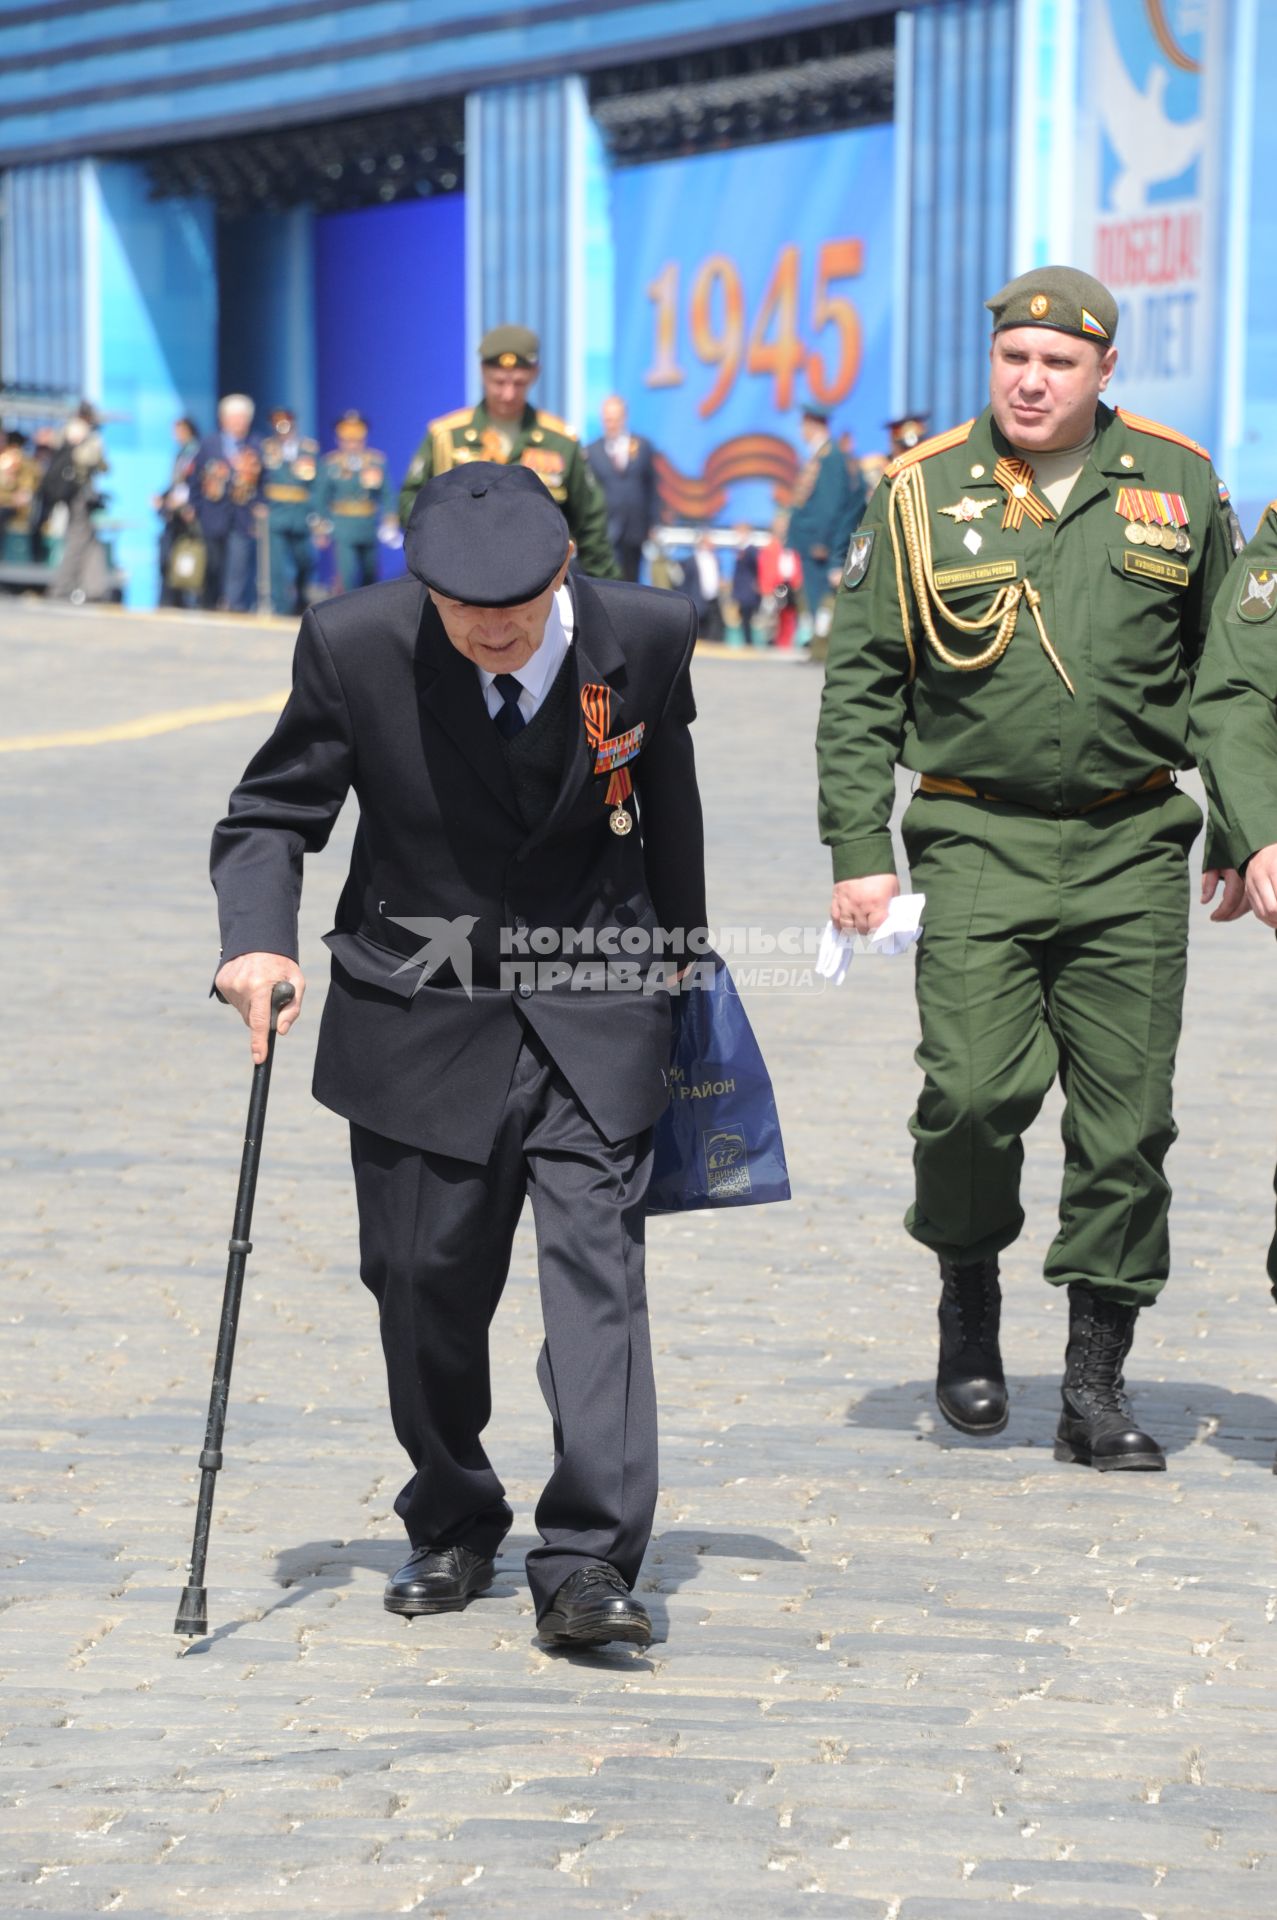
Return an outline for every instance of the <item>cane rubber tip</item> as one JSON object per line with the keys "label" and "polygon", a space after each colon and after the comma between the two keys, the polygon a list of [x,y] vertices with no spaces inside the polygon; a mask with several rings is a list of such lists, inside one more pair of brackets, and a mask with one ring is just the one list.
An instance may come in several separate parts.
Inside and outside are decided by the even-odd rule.
{"label": "cane rubber tip", "polygon": [[179,1635],[194,1637],[205,1635],[208,1631],[207,1608],[207,1593],[205,1588],[188,1585],[182,1592],[173,1631]]}

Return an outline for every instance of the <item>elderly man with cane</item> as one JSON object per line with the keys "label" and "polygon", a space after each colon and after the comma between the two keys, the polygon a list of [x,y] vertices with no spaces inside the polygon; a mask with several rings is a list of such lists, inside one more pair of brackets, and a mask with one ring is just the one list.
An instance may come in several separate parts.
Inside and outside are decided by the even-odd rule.
{"label": "elderly man with cane", "polygon": [[698,930],[705,924],[702,824],[691,741],[694,616],[680,597],[567,574],[573,548],[563,516],[532,470],[477,460],[443,473],[422,488],[404,542],[410,575],[312,608],[301,623],[290,702],[236,789],[212,846],[225,956],[216,985],[249,1024],[255,1060],[265,1058],[272,984],[289,980],[298,996],[277,1021],[282,1036],[302,1010],[296,921],[305,853],[323,847],[349,791],[361,816],[329,946],[334,968],[317,1047],[314,1093],[350,1122],[364,1280],[378,1304],[394,1426],[414,1468],[396,1503],[412,1552],[385,1589],[386,1609],[409,1616],[460,1609],[488,1587],[512,1513],[480,1439],[490,1413],[488,1339],[525,1197],[535,1216],[545,1339],[537,1373],[554,1423],[554,1468],[538,1506],[528,1571],[541,1637],[550,1644],[648,1643],[651,1623],[632,1590],[650,1533],[657,1490],[655,1401],[644,1285],[644,1214],[652,1125],[666,1104],[671,1015],[657,965],[576,967],[564,955],[657,949],[659,929]]}

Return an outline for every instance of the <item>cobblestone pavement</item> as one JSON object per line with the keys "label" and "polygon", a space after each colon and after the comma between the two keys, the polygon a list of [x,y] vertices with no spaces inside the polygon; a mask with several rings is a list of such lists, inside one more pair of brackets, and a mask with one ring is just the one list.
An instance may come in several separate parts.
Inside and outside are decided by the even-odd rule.
{"label": "cobblestone pavement", "polygon": [[[1179,1092],[1175,1277],[1142,1325],[1132,1366],[1138,1407],[1172,1454],[1165,1476],[1096,1476],[1050,1458],[1066,1305],[1039,1280],[1058,1182],[1058,1103],[1029,1142],[1030,1229],[1007,1261],[1011,1426],[990,1445],[939,1425],[930,1395],[936,1286],[929,1260],[904,1237],[914,1030],[910,962],[859,960],[838,992],[745,991],[781,1097],[797,1196],[791,1205],[655,1224],[649,1277],[663,1418],[663,1499],[641,1586],[660,1635],[651,1651],[564,1657],[537,1650],[521,1559],[551,1440],[532,1372],[539,1319],[527,1228],[496,1330],[493,1448],[519,1513],[495,1592],[462,1615],[405,1625],[381,1611],[380,1586],[401,1555],[391,1500],[405,1469],[388,1428],[373,1313],[358,1281],[345,1130],[307,1096],[324,950],[351,822],[310,870],[303,942],[316,990],[278,1059],[209,1572],[213,1632],[192,1645],[174,1639],[248,1084],[243,1031],[206,994],[216,940],[204,862],[210,826],[268,720],[251,714],[139,739],[0,753],[5,805],[5,1293],[0,1911],[54,1915],[634,1915],[640,1920],[837,1915],[840,1920],[960,1920],[1006,1909],[1085,1920],[1257,1920],[1277,1907],[1273,1311],[1263,1277],[1277,1104],[1267,1045],[1277,972],[1262,929],[1198,926]],[[701,664],[699,746],[710,825],[712,913],[727,922],[823,922],[828,868],[813,827],[814,670],[776,660]],[[266,700],[286,683],[291,636],[281,628],[19,608],[0,603],[0,679],[6,740],[209,703]]]}

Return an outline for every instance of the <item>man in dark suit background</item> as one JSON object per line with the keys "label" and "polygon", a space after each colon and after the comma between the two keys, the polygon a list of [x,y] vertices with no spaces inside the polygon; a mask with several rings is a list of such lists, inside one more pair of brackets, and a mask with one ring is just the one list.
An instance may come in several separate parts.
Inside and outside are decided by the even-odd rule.
{"label": "man in dark suit background", "polygon": [[643,546],[660,516],[652,443],[629,432],[626,402],[617,396],[609,396],[601,406],[602,436],[586,447],[587,460],[602,489],[606,503],[608,533],[624,580],[638,580]]}
{"label": "man in dark suit background", "polygon": [[361,807],[350,871],[329,936],[333,975],[317,1045],[314,1094],[350,1122],[364,1280],[378,1300],[393,1422],[415,1470],[395,1503],[414,1551],[386,1588],[386,1608],[408,1615],[458,1609],[487,1587],[512,1514],[479,1439],[490,1414],[488,1341],[525,1195],[534,1207],[546,1338],[537,1373],[554,1422],[555,1467],[540,1502],[528,1573],[542,1638],[554,1643],[648,1642],[651,1623],[631,1590],[650,1534],[657,1489],[655,1404],[644,1286],[643,1218],[652,1126],[668,1099],[669,994],[657,985],[659,932],[705,926],[703,839],[691,739],[694,612],[678,595],[567,575],[572,546],[561,513],[531,470],[474,461],[423,487],[404,541],[410,576],[323,603],[302,620],[289,704],[235,791],[212,846],[225,958],[215,983],[249,1023],[255,1059],[263,1058],[271,982],[292,979],[298,996],[278,1022],[283,1034],[301,1010],[296,924],[304,853],[323,847],[349,790]]}

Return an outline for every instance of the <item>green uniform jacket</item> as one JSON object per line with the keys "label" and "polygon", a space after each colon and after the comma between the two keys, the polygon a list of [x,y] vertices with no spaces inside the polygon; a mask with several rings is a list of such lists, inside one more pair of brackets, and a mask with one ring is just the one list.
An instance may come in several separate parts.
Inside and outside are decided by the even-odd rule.
{"label": "green uniform jacket", "polygon": [[336,537],[368,543],[375,542],[381,518],[391,512],[389,477],[385,454],[373,448],[350,450],[334,449],[323,456],[316,490],[315,509]]}
{"label": "green uniform jacket", "polygon": [[268,507],[270,528],[275,531],[306,532],[312,512],[318,465],[319,447],[314,439],[300,439],[293,460],[285,460],[283,444],[272,435],[262,442],[261,493]]}
{"label": "green uniform jacket", "polygon": [[[955,780],[1049,814],[1072,813],[1110,793],[1137,788],[1160,769],[1189,766],[1188,713],[1191,682],[1204,643],[1211,605],[1234,557],[1224,494],[1207,454],[1172,430],[1100,405],[1095,443],[1059,518],[1002,528],[1011,491],[993,478],[996,462],[1011,452],[989,412],[893,461],[851,545],[835,611],[818,736],[821,834],[832,850],[835,881],[894,871],[889,828],[896,762],[923,774]],[[898,575],[889,518],[893,493],[912,466],[924,482],[934,582],[946,606],[966,620],[983,616],[995,592],[1027,579],[1039,594],[1044,629],[1076,691],[1071,696],[1043,647],[1030,608],[1022,602],[1011,641],[996,663],[971,672],[945,664],[924,632],[902,545]],[[1180,552],[1128,539],[1124,487],[1174,496],[1161,511],[1186,515]],[[937,613],[932,616],[942,645],[967,659],[983,651],[994,633],[962,634]],[[912,678],[898,580],[901,584],[917,667]]]}
{"label": "green uniform jacket", "polygon": [[1219,815],[1227,865],[1239,867],[1257,850],[1277,843],[1277,612],[1277,505],[1269,505],[1254,537],[1239,556],[1216,598],[1191,709],[1192,742],[1214,811]]}
{"label": "green uniform jacket", "polygon": [[484,402],[475,407],[461,409],[431,422],[411,464],[399,496],[399,518],[405,529],[418,491],[426,480],[466,461],[481,460],[524,465],[537,473],[563,512],[576,547],[582,572],[602,579],[621,577],[607,532],[605,500],[572,428],[556,416],[527,406],[507,454],[505,440],[490,421]]}

